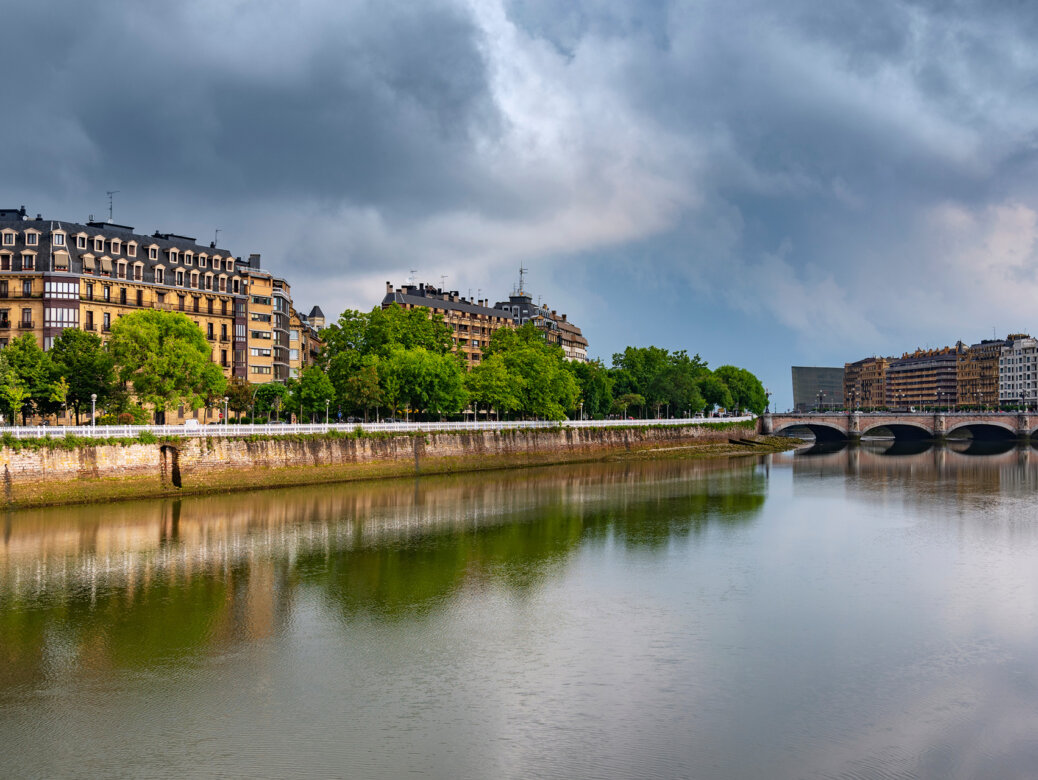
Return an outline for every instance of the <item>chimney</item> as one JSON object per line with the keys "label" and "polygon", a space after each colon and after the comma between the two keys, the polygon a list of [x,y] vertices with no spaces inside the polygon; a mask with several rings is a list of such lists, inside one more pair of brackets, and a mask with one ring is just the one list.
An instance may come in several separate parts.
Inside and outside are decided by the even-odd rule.
{"label": "chimney", "polygon": [[562,320],[563,322],[567,322],[567,315],[564,313],[562,316]]}
{"label": "chimney", "polygon": [[257,253],[249,254],[249,266],[254,269],[259,269],[261,266],[261,255]]}
{"label": "chimney", "polygon": [[386,281],[386,290],[387,294],[392,293],[393,291],[392,285],[390,281]]}

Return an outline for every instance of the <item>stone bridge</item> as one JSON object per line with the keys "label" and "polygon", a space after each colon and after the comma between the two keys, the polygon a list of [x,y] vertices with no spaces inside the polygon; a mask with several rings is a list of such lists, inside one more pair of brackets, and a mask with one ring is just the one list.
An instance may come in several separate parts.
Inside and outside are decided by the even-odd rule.
{"label": "stone bridge", "polygon": [[800,413],[766,414],[761,418],[760,429],[763,434],[795,433],[796,429],[808,428],[818,441],[858,439],[864,436],[892,436],[896,439],[909,440],[955,438],[959,437],[991,440],[1019,438],[1024,439],[1038,434],[1038,413],[1014,412],[931,412],[927,413],[903,412],[864,413],[860,412]]}

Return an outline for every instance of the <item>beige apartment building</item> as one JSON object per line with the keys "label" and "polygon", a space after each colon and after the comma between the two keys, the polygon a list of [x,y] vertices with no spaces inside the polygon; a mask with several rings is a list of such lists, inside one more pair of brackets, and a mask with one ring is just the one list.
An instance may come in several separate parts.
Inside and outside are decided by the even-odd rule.
{"label": "beige apartment building", "polygon": [[115,320],[142,308],[181,312],[198,324],[210,343],[212,361],[222,367],[226,376],[254,382],[284,380],[313,360],[321,344],[314,326],[299,320],[297,358],[293,363],[289,322],[293,311],[288,283],[260,270],[258,254],[245,262],[213,244],[199,244],[194,238],[170,233],[138,234],[129,226],[91,220],[81,223],[28,218],[24,209],[0,209],[0,348],[22,333],[32,333],[45,350],[65,328],[80,328],[106,339]]}

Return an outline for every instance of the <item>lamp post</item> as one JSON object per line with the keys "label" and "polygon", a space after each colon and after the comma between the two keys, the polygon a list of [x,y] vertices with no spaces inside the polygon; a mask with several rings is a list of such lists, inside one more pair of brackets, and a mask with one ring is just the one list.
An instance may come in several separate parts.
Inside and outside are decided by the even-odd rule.
{"label": "lamp post", "polygon": [[228,413],[229,397],[225,395],[223,399],[224,405],[224,425],[228,425]]}
{"label": "lamp post", "polygon": [[96,393],[92,393],[90,397],[91,397],[91,427],[94,428],[96,427],[96,401],[97,397]]}
{"label": "lamp post", "polygon": [[580,402],[580,413],[579,418],[582,422],[583,420],[583,407],[584,403],[582,399]]}
{"label": "lamp post", "polygon": [[325,403],[326,405],[326,414],[325,425],[328,426],[329,422],[329,411],[330,399],[326,399]]}

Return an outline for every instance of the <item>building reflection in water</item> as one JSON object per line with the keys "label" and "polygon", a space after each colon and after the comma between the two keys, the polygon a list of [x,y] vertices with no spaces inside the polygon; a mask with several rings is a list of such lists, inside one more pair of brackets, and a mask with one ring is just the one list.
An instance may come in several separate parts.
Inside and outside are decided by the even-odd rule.
{"label": "building reflection in water", "polygon": [[766,478],[762,459],[744,458],[732,462],[671,460],[598,464],[377,483],[333,485],[231,495],[7,512],[0,552],[0,688],[56,676],[187,659],[198,651],[216,652],[277,635],[292,617],[301,593],[310,592],[342,617],[391,620],[442,607],[458,591],[493,583],[521,594],[564,566],[581,544],[607,539],[633,550],[658,550],[702,532],[711,523],[739,524],[752,519],[764,503]]}

